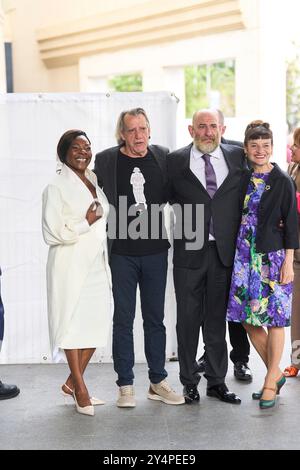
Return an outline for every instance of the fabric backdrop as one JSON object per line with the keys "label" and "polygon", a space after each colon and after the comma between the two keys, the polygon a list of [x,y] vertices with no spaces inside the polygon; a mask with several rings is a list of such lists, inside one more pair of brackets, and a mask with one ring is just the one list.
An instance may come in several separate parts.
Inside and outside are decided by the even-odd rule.
{"label": "fabric backdrop", "polygon": [[[47,247],[42,239],[41,228],[41,195],[44,188],[56,173],[56,146],[60,137],[67,129],[80,128],[86,132],[92,143],[93,155],[105,148],[116,145],[114,134],[117,117],[122,110],[139,106],[145,109],[149,117],[151,125],[151,143],[164,145],[174,150],[176,143],[176,99],[172,94],[165,92],[157,93],[126,93],[104,94],[93,93],[55,94],[0,94],[0,140],[1,144],[0,157],[1,166],[0,177],[0,263],[3,273],[1,280],[2,296],[5,308],[5,332],[0,363],[38,363],[51,362],[48,335],[45,273]],[[175,318],[176,314],[170,261],[166,303],[167,358],[176,354]],[[135,344],[136,360],[144,361],[142,323],[139,302],[135,325]],[[107,362],[111,360],[111,343],[105,350],[98,351],[94,360]]]}

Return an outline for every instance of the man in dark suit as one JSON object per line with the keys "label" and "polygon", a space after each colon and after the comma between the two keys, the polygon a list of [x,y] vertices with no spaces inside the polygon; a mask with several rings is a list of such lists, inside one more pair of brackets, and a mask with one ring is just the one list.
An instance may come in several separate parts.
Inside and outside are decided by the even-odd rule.
{"label": "man in dark suit", "polygon": [[[19,388],[15,385],[6,384],[0,381],[0,400],[3,400],[13,398],[17,396],[20,392]],[[1,293],[1,283],[0,286],[0,350],[1,352],[1,348],[4,334],[4,307],[2,302]],[[1,275],[1,269],[0,267],[0,277]]]}
{"label": "man in dark suit", "polygon": [[[174,236],[174,281],[177,304],[177,326],[178,356],[180,368],[180,379],[184,387],[184,395],[187,403],[199,401],[198,384],[200,379],[196,358],[200,329],[202,325],[206,356],[207,395],[232,404],[238,404],[242,401],[233,393],[229,392],[225,382],[228,364],[226,340],[226,312],[237,233],[241,217],[240,186],[241,176],[245,166],[245,159],[243,150],[235,146],[221,144],[221,128],[217,111],[211,110],[202,110],[195,113],[189,130],[194,142],[188,146],[174,152],[168,156],[169,196],[170,200],[175,206],[176,224],[182,224],[182,238]],[[204,224],[204,243],[202,247],[194,249],[184,233],[197,232],[197,224]],[[192,207],[191,227],[185,227],[185,216],[177,217],[176,209],[183,213]],[[204,206],[204,221],[195,216],[197,206]]]}
{"label": "man in dark suit", "polygon": [[[241,323],[228,322],[229,337],[232,348],[229,355],[234,367],[234,375],[236,379],[245,382],[252,382],[252,373],[248,365],[250,350],[250,345],[246,331]],[[226,127],[222,111],[217,110],[219,118],[219,123],[221,127],[221,143],[237,146],[243,149],[244,147],[243,143],[239,141],[225,139],[224,134],[226,130]],[[205,372],[205,352],[198,361],[198,372]]]}
{"label": "man in dark suit", "polygon": [[[115,239],[109,239],[110,263],[112,277],[114,304],[113,333],[113,352],[114,368],[118,375],[119,396],[117,402],[117,407],[132,407],[136,406],[133,384],[134,376],[133,371],[134,361],[133,326],[135,314],[137,285],[139,285],[143,320],[145,347],[145,355],[148,363],[150,384],[148,398],[170,404],[176,405],[184,403],[184,398],[173,391],[166,381],[165,357],[166,336],[164,322],[164,305],[167,270],[167,261],[169,244],[161,215],[155,219],[157,236],[152,237],[154,206],[166,204],[166,157],[169,149],[156,145],[149,145],[150,127],[148,118],[143,108],[136,108],[121,113],[117,125],[116,137],[119,145],[96,154],[95,169],[99,184],[103,189],[111,206],[117,210],[117,231]],[[148,227],[147,233],[132,233],[132,228],[139,226],[138,219]],[[124,198],[127,206],[124,208]]]}

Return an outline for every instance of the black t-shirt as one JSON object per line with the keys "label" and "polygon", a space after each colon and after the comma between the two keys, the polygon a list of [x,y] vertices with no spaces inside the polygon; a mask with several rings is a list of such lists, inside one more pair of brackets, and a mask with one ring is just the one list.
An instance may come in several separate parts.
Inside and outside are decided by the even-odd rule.
{"label": "black t-shirt", "polygon": [[162,252],[168,249],[169,245],[163,221],[163,207],[165,203],[163,175],[153,155],[150,151],[143,157],[132,158],[119,151],[117,166],[117,193],[118,199],[117,214],[117,235],[112,247],[112,253],[131,256],[141,256],[155,254]]}

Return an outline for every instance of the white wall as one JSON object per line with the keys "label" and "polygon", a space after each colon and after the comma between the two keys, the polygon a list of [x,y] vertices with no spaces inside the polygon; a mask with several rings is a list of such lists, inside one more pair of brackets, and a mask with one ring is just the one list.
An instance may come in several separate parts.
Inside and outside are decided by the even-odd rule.
{"label": "white wall", "polygon": [[175,93],[180,100],[177,117],[177,147],[185,145],[190,141],[185,118],[185,104],[183,67],[188,65],[222,61],[226,59],[236,59],[236,118],[228,120],[227,138],[243,140],[244,129],[250,120],[261,119],[269,121],[274,132],[276,161],[285,169],[285,158],[286,127],[285,116],[285,62],[284,39],[278,34],[280,21],[280,5],[271,0],[242,0],[246,26],[245,30],[229,32],[148,47],[134,48],[129,51],[123,50],[113,53],[97,55],[82,58],[79,65],[80,87],[82,91],[107,91],[106,76],[111,75],[141,72],[143,76],[143,91],[169,90]]}
{"label": "white wall", "polygon": [[4,41],[4,16],[1,3],[0,1],[0,93],[6,91],[6,81],[5,64],[5,60]]}
{"label": "white wall", "polygon": [[[101,13],[124,7],[124,0],[50,0],[1,0],[6,14],[6,21],[9,25],[11,38],[13,42],[14,86],[15,92],[74,92],[79,91],[78,72],[78,66],[62,67],[55,69],[48,69],[41,59],[35,31],[41,28],[50,27],[54,25],[68,21],[79,20],[83,17]],[[126,4],[130,9],[149,0],[126,0]]]}

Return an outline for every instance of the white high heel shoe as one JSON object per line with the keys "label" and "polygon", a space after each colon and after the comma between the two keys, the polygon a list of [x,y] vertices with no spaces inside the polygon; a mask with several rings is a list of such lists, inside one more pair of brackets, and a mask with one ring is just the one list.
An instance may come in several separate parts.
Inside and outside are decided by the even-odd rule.
{"label": "white high heel shoe", "polygon": [[90,397],[91,404],[94,406],[100,405],[104,405],[106,402],[100,399],[94,397]]}
{"label": "white high heel shoe", "polygon": [[[73,390],[66,384],[62,384],[72,393],[67,393],[63,390],[62,389],[62,394],[65,398],[65,402],[67,402],[67,398],[69,398],[74,399],[73,394]],[[100,405],[104,405],[106,402],[102,400],[95,397],[90,397],[91,404],[94,406]]]}
{"label": "white high heel shoe", "polygon": [[76,397],[75,392],[73,392],[73,395],[75,403],[76,409],[78,413],[90,416],[94,416],[94,409],[93,405],[90,405],[82,407],[78,405]]}

